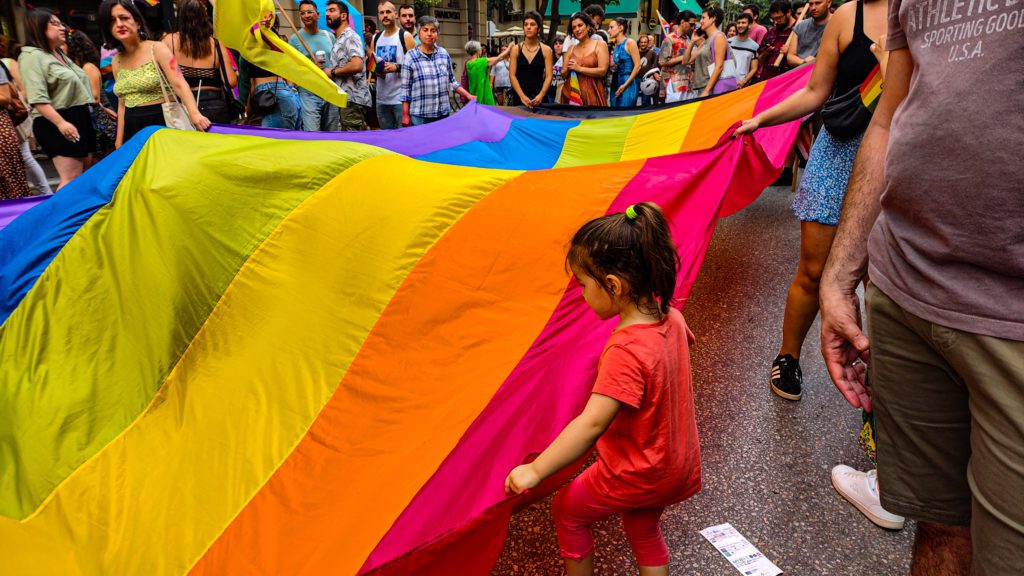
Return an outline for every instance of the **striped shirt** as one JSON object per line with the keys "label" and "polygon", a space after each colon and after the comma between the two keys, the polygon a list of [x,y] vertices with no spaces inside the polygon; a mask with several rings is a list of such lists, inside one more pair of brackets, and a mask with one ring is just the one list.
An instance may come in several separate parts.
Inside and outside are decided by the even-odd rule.
{"label": "striped shirt", "polygon": [[410,103],[410,115],[431,118],[448,116],[451,111],[449,96],[449,90],[460,86],[453,73],[451,59],[447,51],[439,46],[435,46],[435,51],[431,54],[426,54],[418,47],[406,53],[402,70],[402,82],[400,101]]}

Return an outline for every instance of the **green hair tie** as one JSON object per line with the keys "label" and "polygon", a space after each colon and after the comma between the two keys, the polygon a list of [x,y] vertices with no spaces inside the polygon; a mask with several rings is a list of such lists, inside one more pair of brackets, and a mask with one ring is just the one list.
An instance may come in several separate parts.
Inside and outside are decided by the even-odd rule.
{"label": "green hair tie", "polygon": [[637,214],[635,210],[634,205],[631,205],[626,208],[625,213],[628,219],[633,220],[637,219]]}

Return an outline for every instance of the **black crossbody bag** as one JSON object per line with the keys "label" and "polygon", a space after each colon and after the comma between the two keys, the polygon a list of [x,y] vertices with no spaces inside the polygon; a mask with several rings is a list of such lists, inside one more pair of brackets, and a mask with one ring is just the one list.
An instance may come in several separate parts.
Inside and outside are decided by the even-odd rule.
{"label": "black crossbody bag", "polygon": [[873,109],[868,108],[863,101],[861,93],[865,86],[878,72],[877,65],[875,69],[862,84],[855,86],[845,93],[838,95],[834,94],[825,104],[821,111],[824,126],[831,135],[839,139],[850,139],[864,133],[873,115]]}

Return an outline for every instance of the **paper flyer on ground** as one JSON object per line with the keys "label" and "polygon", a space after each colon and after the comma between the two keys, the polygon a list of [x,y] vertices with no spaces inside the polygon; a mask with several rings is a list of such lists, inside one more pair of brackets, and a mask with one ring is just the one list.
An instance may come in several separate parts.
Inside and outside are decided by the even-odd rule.
{"label": "paper flyer on ground", "polygon": [[783,572],[766,557],[729,523],[707,527],[699,532],[716,547],[721,554],[741,573],[747,576],[775,576]]}

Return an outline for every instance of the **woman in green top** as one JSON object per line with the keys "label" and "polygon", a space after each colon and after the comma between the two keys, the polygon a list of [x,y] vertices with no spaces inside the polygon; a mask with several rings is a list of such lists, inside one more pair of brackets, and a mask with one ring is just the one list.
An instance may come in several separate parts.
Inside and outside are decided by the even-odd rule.
{"label": "woman in green top", "polygon": [[66,28],[52,11],[45,9],[34,9],[29,12],[26,19],[26,44],[18,58],[19,68],[32,111],[34,136],[46,154],[51,158],[60,178],[60,188],[82,173],[87,159],[95,147],[95,138],[89,106],[94,100],[86,73],[59,48],[65,39]]}
{"label": "woman in green top", "polygon": [[[150,126],[165,126],[162,104],[173,99],[175,93],[187,111],[192,125],[198,130],[207,131],[211,123],[198,109],[193,93],[175,65],[171,50],[160,42],[149,40],[149,34],[142,16],[131,0],[105,0],[100,7],[98,17],[105,44],[118,50],[118,55],[111,61],[115,80],[114,91],[118,98],[118,126],[116,143],[118,147],[144,128]],[[166,94],[168,86],[174,94]]]}
{"label": "woman in green top", "polygon": [[508,55],[511,45],[507,45],[498,56],[487,58],[484,54],[484,49],[479,41],[472,40],[465,45],[465,51],[472,56],[465,65],[467,74],[468,88],[470,93],[476,96],[479,103],[494,106],[495,102],[489,74],[490,68]]}

